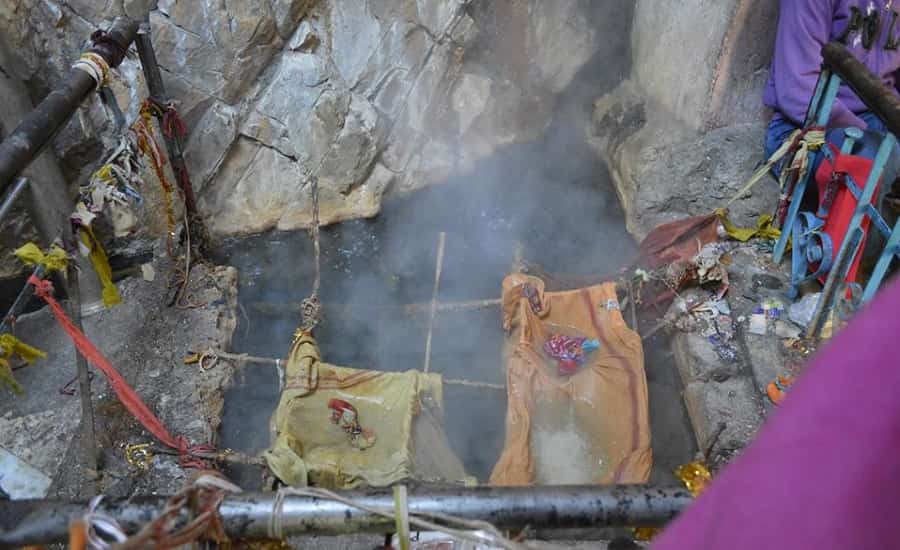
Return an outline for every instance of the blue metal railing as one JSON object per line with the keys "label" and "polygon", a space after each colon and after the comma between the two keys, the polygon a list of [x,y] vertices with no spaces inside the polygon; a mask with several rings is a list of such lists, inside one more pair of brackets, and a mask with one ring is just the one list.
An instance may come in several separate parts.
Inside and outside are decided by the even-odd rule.
{"label": "blue metal railing", "polygon": [[[807,329],[807,337],[818,337],[826,321],[838,302],[852,293],[859,303],[866,303],[874,297],[894,259],[900,255],[900,221],[892,229],[872,203],[889,161],[897,146],[896,132],[900,129],[900,100],[841,45],[832,43],[823,48],[824,65],[807,113],[804,128],[827,127],[840,86],[847,82],[872,112],[882,120],[890,130],[881,137],[869,175],[863,188],[848,174],[841,174],[841,179],[857,203],[844,237],[829,269],[822,294],[812,321]],[[780,236],[773,253],[773,260],[778,264],[783,259],[789,239],[794,236],[792,292],[802,280],[810,279],[810,265],[830,258],[833,253],[832,244],[825,233],[817,233],[822,227],[821,221],[811,213],[800,214],[799,209],[808,185],[815,171],[810,168],[795,184]],[[887,240],[861,295],[857,285],[844,284],[864,241],[865,232],[863,228],[866,219]],[[841,154],[850,154],[862,134],[858,129],[846,129]],[[810,166],[815,167],[824,157],[834,162],[834,155],[827,145],[811,155]]]}

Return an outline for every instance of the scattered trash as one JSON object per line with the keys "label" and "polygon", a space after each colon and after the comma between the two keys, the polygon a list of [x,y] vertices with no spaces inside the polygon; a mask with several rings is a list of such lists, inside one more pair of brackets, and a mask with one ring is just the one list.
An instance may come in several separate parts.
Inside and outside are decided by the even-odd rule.
{"label": "scattered trash", "polygon": [[678,467],[675,471],[676,477],[683,482],[692,495],[696,497],[702,492],[711,480],[712,476],[706,465],[699,461],[695,461]]}
{"label": "scattered trash", "polygon": [[804,328],[808,327],[812,319],[821,296],[821,292],[804,295],[799,301],[792,304],[788,309],[788,317],[790,320]]}
{"label": "scattered trash", "polygon": [[143,278],[146,282],[151,282],[155,280],[155,271],[151,263],[146,263],[141,265],[141,270]]}
{"label": "scattered trash", "polygon": [[708,336],[709,341],[713,346],[719,358],[723,361],[730,363],[738,362],[738,351],[736,347],[719,336]]}
{"label": "scattered trash", "polygon": [[45,497],[51,484],[50,478],[0,446],[0,490],[8,495],[12,499],[33,499]]}
{"label": "scattered trash", "polygon": [[762,303],[761,307],[767,318],[768,319],[779,319],[784,311],[785,307],[783,303],[780,301],[772,299],[768,299]]}
{"label": "scattered trash", "polygon": [[784,400],[793,382],[793,378],[791,377],[779,376],[767,385],[766,393],[770,401],[777,406]]}
{"label": "scattered trash", "polygon": [[783,287],[783,282],[778,278],[769,274],[761,273],[763,274],[754,274],[751,279],[754,290],[758,290],[760,288],[764,288],[772,290],[777,290]]}
{"label": "scattered trash", "polygon": [[590,339],[583,337],[576,337],[558,334],[548,339],[543,346],[545,353],[552,358],[557,360],[557,368],[560,375],[568,376],[574,374],[583,362],[585,358],[586,354],[599,349],[600,345],[599,341]]}
{"label": "scattered trash", "polygon": [[375,436],[372,430],[362,428],[359,423],[358,412],[355,407],[346,401],[339,399],[330,399],[328,403],[328,408],[332,410],[331,417],[332,423],[341,427],[350,437],[351,446],[360,450],[364,450],[373,446],[375,442]]}
{"label": "scattered trash", "polygon": [[125,446],[125,454],[126,460],[129,464],[142,472],[147,472],[152,464],[154,456],[150,448],[150,443],[143,443],[141,444],[133,444]]}
{"label": "scattered trash", "polygon": [[750,333],[760,335],[766,335],[768,331],[768,324],[767,319],[764,313],[761,310],[759,313],[755,312],[749,317],[749,327],[748,329]]}
{"label": "scattered trash", "polygon": [[801,329],[789,321],[781,320],[775,320],[775,333],[779,338],[792,339],[798,338],[801,334]]}

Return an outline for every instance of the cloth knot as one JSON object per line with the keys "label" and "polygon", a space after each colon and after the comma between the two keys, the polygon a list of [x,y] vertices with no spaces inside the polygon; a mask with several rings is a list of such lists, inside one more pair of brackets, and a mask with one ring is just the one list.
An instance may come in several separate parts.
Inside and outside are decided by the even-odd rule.
{"label": "cloth knot", "polygon": [[27,266],[31,266],[42,265],[48,272],[57,271],[62,271],[66,269],[68,258],[66,252],[61,248],[55,245],[51,246],[46,253],[39,248],[36,244],[29,242],[14,251],[14,255]]}
{"label": "cloth knot", "polygon": [[34,286],[35,294],[42,299],[52,295],[54,290],[52,282],[48,280],[41,279],[32,274],[29,278],[27,282]]}

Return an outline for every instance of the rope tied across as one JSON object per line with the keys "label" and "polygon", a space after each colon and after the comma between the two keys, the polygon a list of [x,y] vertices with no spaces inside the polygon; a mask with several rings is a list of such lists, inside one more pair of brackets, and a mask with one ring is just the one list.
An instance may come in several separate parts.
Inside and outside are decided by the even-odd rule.
{"label": "rope tied across", "polygon": [[73,342],[79,352],[90,363],[102,372],[118,398],[130,413],[151,433],[163,444],[179,452],[179,461],[182,466],[188,468],[205,468],[204,458],[215,450],[209,445],[192,445],[185,436],[173,436],[123,377],[87,337],[84,333],[80,331],[68,317],[63,309],[53,296],[54,288],[51,281],[39,279],[33,275],[28,279],[28,283],[33,285],[37,296],[46,302],[57,321]]}

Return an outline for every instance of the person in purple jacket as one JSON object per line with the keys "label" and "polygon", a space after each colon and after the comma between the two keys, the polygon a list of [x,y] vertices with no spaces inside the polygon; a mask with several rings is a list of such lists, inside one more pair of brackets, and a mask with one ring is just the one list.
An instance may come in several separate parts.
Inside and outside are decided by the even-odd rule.
{"label": "person in purple jacket", "polygon": [[[819,75],[822,62],[821,49],[829,41],[842,41],[852,53],[897,94],[897,72],[900,68],[900,0],[781,0],[774,58],[771,66],[769,79],[764,92],[763,102],[775,111],[766,135],[766,158],[770,156],[795,129],[802,125]],[[840,90],[828,126],[831,130],[850,127],[886,132],[885,126],[845,84]]]}

